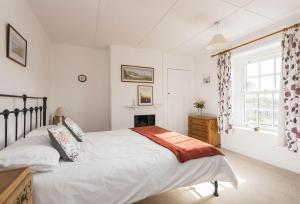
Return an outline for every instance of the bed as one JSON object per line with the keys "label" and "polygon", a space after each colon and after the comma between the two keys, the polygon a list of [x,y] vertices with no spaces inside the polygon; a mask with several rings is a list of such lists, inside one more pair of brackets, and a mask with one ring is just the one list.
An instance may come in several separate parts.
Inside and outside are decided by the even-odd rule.
{"label": "bed", "polygon": [[[237,179],[226,159],[224,156],[219,155],[194,159],[184,163],[180,163],[172,152],[137,133],[129,129],[102,132],[94,132],[86,133],[87,140],[80,145],[80,149],[81,153],[79,159],[75,162],[60,161],[56,170],[50,172],[34,173],[34,190],[33,199],[36,204],[70,203],[74,204],[91,203],[119,204],[135,202],[152,195],[158,194],[167,191],[204,182],[219,181],[230,182],[233,186],[237,186]],[[43,131],[39,131],[39,134],[47,134],[47,130]],[[46,114],[46,109],[42,107],[43,113]],[[217,191],[217,182],[214,182],[215,186]]]}

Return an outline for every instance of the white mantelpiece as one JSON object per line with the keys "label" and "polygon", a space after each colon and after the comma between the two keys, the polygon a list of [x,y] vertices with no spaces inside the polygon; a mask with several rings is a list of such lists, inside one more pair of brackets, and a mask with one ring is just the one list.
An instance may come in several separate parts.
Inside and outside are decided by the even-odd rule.
{"label": "white mantelpiece", "polygon": [[153,104],[155,105],[148,106],[144,106],[132,105],[128,105],[124,107],[131,109],[144,108],[152,108],[150,107],[154,108],[158,108],[162,106],[162,104]]}

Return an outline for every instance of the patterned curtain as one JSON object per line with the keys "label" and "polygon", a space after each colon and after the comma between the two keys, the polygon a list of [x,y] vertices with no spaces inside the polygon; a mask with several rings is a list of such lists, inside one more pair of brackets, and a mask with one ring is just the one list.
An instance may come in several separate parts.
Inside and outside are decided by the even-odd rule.
{"label": "patterned curtain", "polygon": [[284,110],[284,135],[287,141],[288,149],[294,152],[298,152],[300,145],[300,119],[299,115],[300,107],[299,108],[300,102],[300,46],[300,34],[299,27],[294,27],[287,30],[283,33],[282,46],[282,72],[283,88]]}
{"label": "patterned curtain", "polygon": [[219,132],[222,134],[228,134],[232,128],[231,117],[232,108],[231,105],[231,54],[228,52],[223,54],[219,55],[217,67],[218,82],[219,98],[219,103],[218,101],[219,109],[218,122]]}

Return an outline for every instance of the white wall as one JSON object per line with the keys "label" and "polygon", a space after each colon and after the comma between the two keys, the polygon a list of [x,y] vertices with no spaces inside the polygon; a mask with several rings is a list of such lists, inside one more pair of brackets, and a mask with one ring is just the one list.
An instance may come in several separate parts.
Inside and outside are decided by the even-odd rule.
{"label": "white wall", "polygon": [[[47,96],[47,75],[49,59],[49,48],[50,42],[47,36],[39,22],[34,15],[26,0],[1,0],[0,3],[0,93],[5,94],[25,94],[33,96]],[[11,24],[27,41],[28,43],[27,67],[24,67],[7,58],[6,55],[6,27],[7,23]],[[22,101],[2,98],[0,98],[0,108],[1,112],[5,108],[11,109],[15,107],[22,108]],[[0,150],[3,145],[4,138],[3,133],[3,120],[1,116],[0,123]],[[9,141],[14,141],[14,132],[9,132],[10,137]],[[15,124],[11,122],[9,124],[10,130],[14,130],[13,125]],[[32,103],[36,104],[36,101],[30,101],[29,104]],[[19,132],[24,130],[20,128]]]}
{"label": "white wall", "polygon": [[278,145],[278,137],[276,134],[272,134],[263,132],[256,132],[252,130],[248,129],[239,128],[235,128],[232,135],[223,135],[221,139],[222,147],[245,155],[285,169],[293,171],[300,174],[300,167],[299,163],[300,159],[300,154],[289,151],[286,147],[282,147]]}
{"label": "white wall", "polygon": [[[168,54],[165,54],[159,51],[148,50],[117,46],[111,46],[110,51],[111,79],[111,119],[112,129],[128,128],[134,126],[134,115],[145,114],[156,114],[156,124],[162,126],[166,126],[166,96],[167,68],[176,68],[193,70],[194,66],[193,58],[181,56],[176,56]],[[121,64],[154,67],[155,69],[155,78],[153,86],[154,99],[153,100],[155,105],[147,107],[139,107],[135,109],[126,108],[126,106],[131,105],[134,100],[137,104],[137,85],[142,85],[142,83],[133,83],[121,82]]]}
{"label": "white wall", "polygon": [[[234,128],[232,135],[221,135],[221,144],[222,148],[228,149],[248,156],[271,164],[282,168],[290,170],[295,172],[300,173],[300,167],[299,163],[300,159],[300,154],[291,152],[285,147],[278,146],[278,136],[270,133],[262,132],[259,133],[249,129],[239,128]],[[209,53],[203,53],[197,57],[196,71],[198,79],[198,83],[197,96],[205,100],[208,108],[205,108],[205,112],[214,115],[218,115],[218,103],[217,105],[218,97],[217,69],[216,59],[210,57]],[[205,85],[200,82],[203,74],[210,72],[212,77],[211,84],[209,85]]]}
{"label": "white wall", "polygon": [[[49,80],[50,78],[50,86],[49,109],[52,113],[60,106],[64,107],[66,111],[66,115],[70,117],[81,126],[84,131],[101,131],[110,129],[110,78],[109,55],[108,50],[87,48],[60,44],[53,44],[51,51],[51,62]],[[80,74],[85,74],[88,80],[84,83],[79,82],[76,77]]]}
{"label": "white wall", "polygon": [[[45,82],[47,74],[49,58],[49,40],[43,29],[34,15],[26,0],[1,0],[0,3],[0,76],[0,84],[1,82],[0,93],[21,94],[25,93],[29,95],[38,95],[42,96],[46,95],[46,84]],[[6,57],[6,26],[8,22],[28,41],[28,47],[27,66],[26,68],[14,62]]]}
{"label": "white wall", "polygon": [[[209,54],[210,53],[203,53],[203,54],[196,57],[195,81],[196,91],[195,97],[198,99],[203,100],[206,102],[206,106],[204,110],[203,109],[203,113],[208,115],[217,116],[218,112],[218,88],[217,79],[216,58],[211,58]],[[203,81],[203,75],[210,74],[211,79],[211,83],[209,84],[204,84]]]}

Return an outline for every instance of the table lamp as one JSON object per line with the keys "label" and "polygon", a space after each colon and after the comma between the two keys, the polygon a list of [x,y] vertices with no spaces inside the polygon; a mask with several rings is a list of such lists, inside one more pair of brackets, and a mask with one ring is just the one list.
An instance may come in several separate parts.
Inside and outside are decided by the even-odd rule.
{"label": "table lamp", "polygon": [[58,107],[55,112],[54,114],[53,123],[53,124],[58,125],[58,124],[62,124],[62,122],[64,118],[65,112],[63,107]]}

